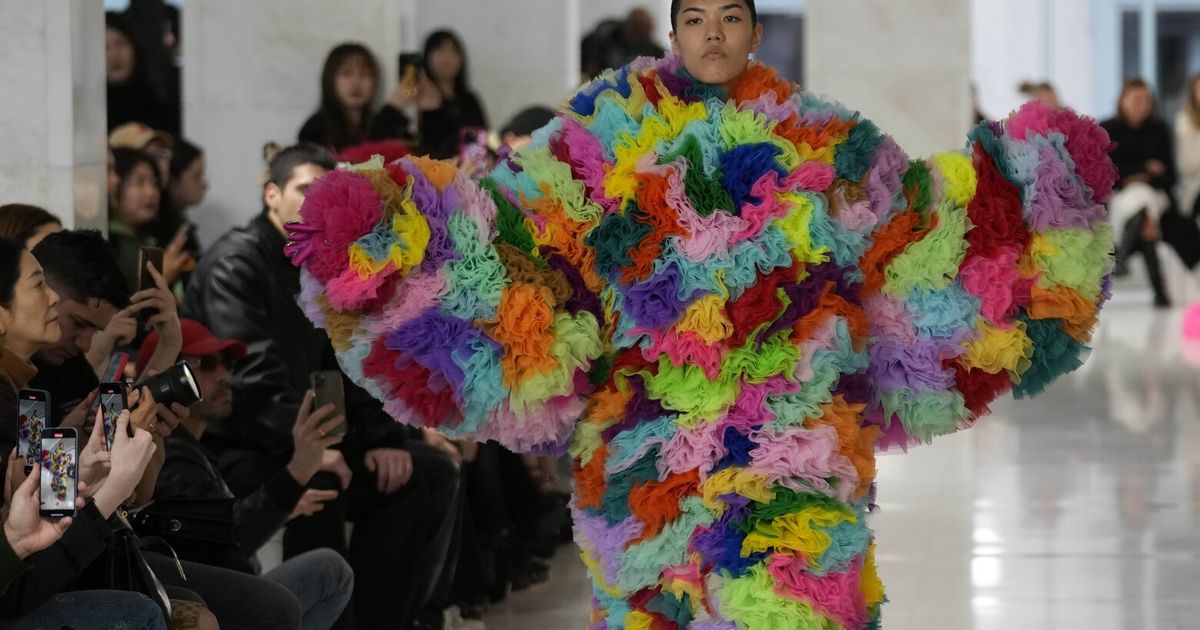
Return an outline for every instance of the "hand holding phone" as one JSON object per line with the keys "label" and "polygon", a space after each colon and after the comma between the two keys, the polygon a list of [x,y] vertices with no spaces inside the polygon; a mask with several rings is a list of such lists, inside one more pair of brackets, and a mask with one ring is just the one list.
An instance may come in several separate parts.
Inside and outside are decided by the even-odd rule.
{"label": "hand holding phone", "polygon": [[[59,540],[72,523],[72,518],[68,517],[52,520],[41,517],[39,491],[41,475],[39,466],[35,466],[32,474],[23,478],[15,489],[12,489],[13,477],[19,469],[10,463],[6,480],[6,501],[7,513],[3,526],[4,536],[18,558],[23,559],[48,547]],[[81,502],[77,501],[76,507],[80,507]]]}
{"label": "hand holding phone", "polygon": [[[296,481],[302,485],[307,483],[321,468],[325,451],[342,442],[345,424],[344,417],[337,415],[334,404],[316,405],[314,392],[310,390],[305,395],[292,431],[293,441],[293,455],[287,466],[288,470]],[[342,432],[336,431],[340,427]],[[340,373],[338,379],[340,383]]]}
{"label": "hand holding phone", "polygon": [[49,518],[74,516],[76,509],[76,501],[78,485],[78,461],[77,434],[75,428],[47,428],[42,433],[41,445],[40,504],[40,515]]}
{"label": "hand holding phone", "polygon": [[[144,246],[139,249],[139,279],[136,293],[157,288],[154,277],[150,270],[151,264],[155,270],[160,272],[163,268],[164,250],[161,248]],[[138,311],[139,329],[144,329],[149,319],[157,313],[157,309],[145,308]]]}

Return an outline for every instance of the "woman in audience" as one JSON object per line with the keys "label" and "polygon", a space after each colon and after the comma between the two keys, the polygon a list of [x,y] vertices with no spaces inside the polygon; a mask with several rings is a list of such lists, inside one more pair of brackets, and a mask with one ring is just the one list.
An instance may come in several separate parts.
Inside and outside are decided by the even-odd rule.
{"label": "woman in audience", "polygon": [[200,148],[183,138],[177,140],[169,161],[169,175],[165,192],[154,231],[155,238],[161,242],[169,242],[183,229],[187,235],[185,249],[193,258],[198,259],[202,252],[196,233],[196,225],[189,220],[189,210],[202,202],[208,189],[205,155]]}
{"label": "woman in audience", "polygon": [[1143,256],[1154,293],[1154,306],[1165,307],[1170,306],[1155,245],[1161,239],[1159,219],[1174,206],[1170,194],[1176,175],[1169,127],[1157,114],[1154,98],[1148,85],[1140,79],[1131,79],[1124,83],[1118,102],[1116,117],[1101,123],[1117,146],[1111,155],[1120,177],[1109,204],[1113,226],[1118,239],[1117,250],[1117,274],[1125,273],[1128,258],[1137,252]]}
{"label": "woman in audience", "polygon": [[440,30],[429,35],[424,46],[424,67],[425,81],[417,99],[419,113],[418,128],[422,151],[437,159],[447,159],[458,156],[462,131],[468,128],[486,129],[488,125],[484,109],[478,97],[469,87],[467,62],[465,49],[459,37],[450,31]]}
{"label": "woman in audience", "polygon": [[1185,105],[1176,117],[1175,126],[1175,145],[1179,174],[1179,207],[1184,213],[1193,217],[1197,216],[1197,205],[1200,200],[1200,75],[1196,75],[1190,80]]}
{"label": "woman in audience", "polygon": [[309,142],[323,146],[336,152],[367,141],[372,121],[372,108],[377,88],[379,75],[378,64],[370,50],[358,43],[345,43],[334,48],[327,57],[321,74],[321,100],[319,108],[305,123],[299,133],[299,142]]}
{"label": "woman in audience", "polygon": [[179,113],[149,80],[140,64],[135,39],[121,15],[110,12],[106,14],[106,66],[108,130],[129,122],[141,122],[155,129],[161,129],[174,134],[179,132]]}
{"label": "woman in audience", "polygon": [[41,207],[24,204],[15,203],[0,206],[0,237],[14,240],[23,244],[26,249],[30,251],[48,235],[61,231],[63,227],[60,220],[54,215]]}
{"label": "woman in audience", "polygon": [[[30,483],[14,477],[24,471],[24,462],[14,461],[18,411],[18,392],[37,371],[29,360],[38,350],[56,341],[60,334],[55,307],[59,298],[46,284],[37,261],[19,242],[0,238],[0,353],[0,452],[11,477],[7,487],[20,486],[9,500],[4,532],[12,553],[2,560],[7,588],[0,597],[0,619],[18,619],[30,614],[29,627],[96,623],[100,614],[113,621],[140,621],[137,627],[158,628],[147,615],[146,600],[110,592],[76,598],[69,610],[52,599],[80,576],[83,570],[105,550],[112,529],[108,520],[139,482],[156,446],[148,432],[134,427],[132,435],[125,432],[131,421],[128,411],[121,416],[118,437],[109,454],[100,459],[95,449],[82,448],[79,463],[80,491],[85,500],[71,522],[48,530],[29,516]],[[153,399],[147,394],[133,412],[142,421],[154,414]],[[43,539],[31,547],[20,533],[40,529]],[[44,550],[32,556],[35,546]],[[96,606],[78,606],[92,601]]]}
{"label": "woman in audience", "polygon": [[[114,149],[115,167],[120,182],[109,213],[109,238],[117,252],[121,267],[131,288],[138,288],[140,275],[138,264],[140,247],[161,247],[161,242],[152,234],[152,228],[158,218],[162,187],[155,162],[148,154],[132,149]],[[183,272],[194,266],[196,260],[186,251],[187,231],[179,230],[164,248],[163,271],[168,284],[174,284]]]}

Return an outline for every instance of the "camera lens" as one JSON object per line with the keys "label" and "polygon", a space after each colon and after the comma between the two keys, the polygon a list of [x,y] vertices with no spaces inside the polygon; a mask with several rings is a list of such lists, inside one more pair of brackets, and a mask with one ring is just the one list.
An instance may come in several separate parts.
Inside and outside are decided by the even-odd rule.
{"label": "camera lens", "polygon": [[173,403],[179,403],[187,408],[203,399],[203,395],[187,362],[180,362],[164,372],[147,379],[142,385],[150,390],[156,402],[169,406]]}

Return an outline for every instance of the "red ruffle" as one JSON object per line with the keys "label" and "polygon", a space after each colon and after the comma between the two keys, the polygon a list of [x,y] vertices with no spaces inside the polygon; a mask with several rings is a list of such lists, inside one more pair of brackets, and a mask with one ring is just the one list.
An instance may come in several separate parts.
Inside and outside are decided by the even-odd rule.
{"label": "red ruffle", "polygon": [[974,163],[978,178],[976,194],[968,206],[968,215],[973,226],[966,236],[969,244],[967,255],[997,258],[1000,250],[1011,247],[1023,252],[1031,239],[1024,221],[1019,190],[1000,173],[993,160],[979,142],[974,145]]}

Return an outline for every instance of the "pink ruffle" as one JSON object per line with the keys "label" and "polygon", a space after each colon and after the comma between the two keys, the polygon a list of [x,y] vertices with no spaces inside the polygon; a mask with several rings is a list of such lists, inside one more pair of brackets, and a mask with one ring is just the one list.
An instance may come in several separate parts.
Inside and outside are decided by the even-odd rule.
{"label": "pink ruffle", "polygon": [[816,576],[806,570],[807,563],[803,558],[792,556],[775,556],[770,559],[768,570],[775,580],[777,595],[810,604],[814,610],[831,618],[845,628],[863,628],[871,621],[866,614],[866,604],[861,589],[861,568],[856,562],[848,572]]}
{"label": "pink ruffle", "polygon": [[[751,438],[758,446],[751,451],[751,470],[767,478],[771,486],[781,486],[797,491],[815,491],[847,502],[857,486],[859,478],[858,471],[850,460],[839,453],[838,434],[835,428],[829,425],[819,425],[810,429],[802,428],[790,428],[783,430],[767,429],[751,434]],[[831,479],[836,480],[836,484],[829,483]]]}

